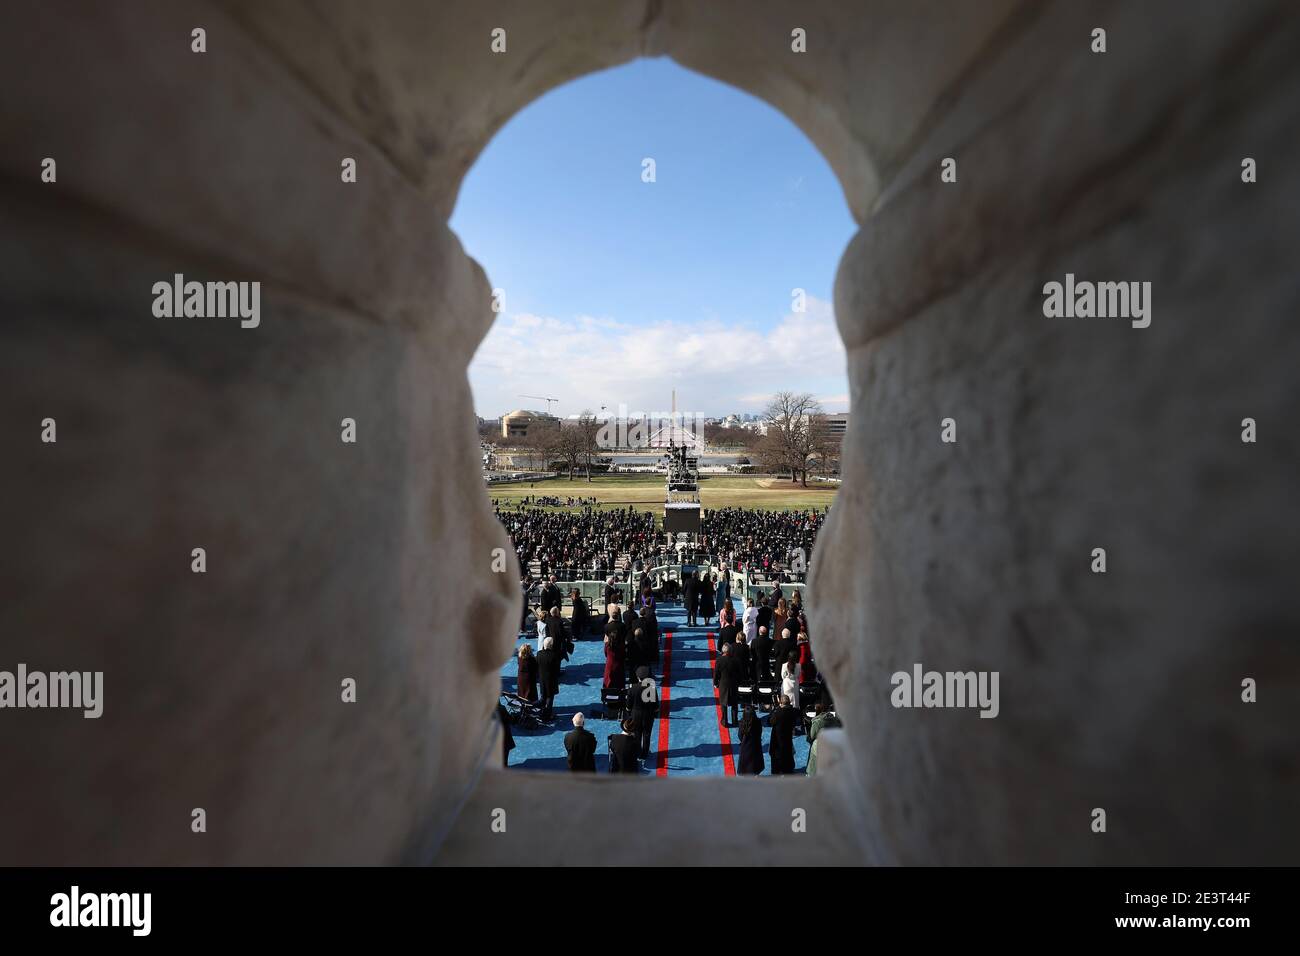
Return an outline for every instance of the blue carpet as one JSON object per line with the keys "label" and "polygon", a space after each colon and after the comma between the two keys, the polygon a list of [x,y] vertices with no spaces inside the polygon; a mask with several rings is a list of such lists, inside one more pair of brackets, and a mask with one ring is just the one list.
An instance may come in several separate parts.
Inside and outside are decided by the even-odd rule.
{"label": "blue carpet", "polygon": [[[661,656],[671,631],[670,669],[665,682],[668,693],[669,730],[666,751],[660,739],[661,722],[657,720],[651,741],[651,755],[641,773],[654,776],[659,754],[663,753],[668,776],[724,775],[724,757],[712,680],[708,635],[717,633],[717,626],[685,628],[685,612],[681,604],[658,606],[661,635]],[[563,736],[572,729],[571,716],[580,709],[587,717],[586,728],[597,737],[597,773],[608,773],[607,736],[619,732],[616,721],[591,716],[602,711],[600,694],[604,670],[603,635],[594,630],[584,640],[579,640],[564,670],[555,706],[554,725],[533,730],[512,729],[516,746],[509,756],[510,768],[567,772]],[[516,691],[517,664],[513,658],[501,670],[503,692]],[[808,745],[805,736],[795,735],[796,773],[802,773],[807,761]],[[763,746],[766,776],[771,772],[767,749],[770,734],[764,717]],[[733,761],[738,758],[738,730],[732,726],[730,751]],[[536,637],[530,641],[536,650]]]}

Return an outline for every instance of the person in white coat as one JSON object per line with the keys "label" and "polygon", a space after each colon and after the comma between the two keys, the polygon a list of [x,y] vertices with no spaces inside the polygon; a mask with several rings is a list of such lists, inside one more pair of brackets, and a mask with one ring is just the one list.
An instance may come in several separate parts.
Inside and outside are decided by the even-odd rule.
{"label": "person in white coat", "polygon": [[755,606],[750,598],[746,595],[745,602],[745,606],[742,619],[742,625],[745,636],[748,643],[752,644],[757,635],[757,622],[758,608]]}
{"label": "person in white coat", "polygon": [[781,668],[781,694],[789,698],[791,705],[797,713],[801,713],[799,695],[799,668],[797,662],[786,661]]}

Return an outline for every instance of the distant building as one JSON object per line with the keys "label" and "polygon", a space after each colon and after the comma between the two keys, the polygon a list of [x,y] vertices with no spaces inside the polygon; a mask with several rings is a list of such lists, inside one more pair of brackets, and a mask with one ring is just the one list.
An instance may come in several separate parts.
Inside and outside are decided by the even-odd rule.
{"label": "distant building", "polygon": [[537,428],[560,428],[560,420],[556,417],[547,413],[535,410],[520,409],[511,412],[501,418],[501,434],[504,439],[520,439],[536,433]]}
{"label": "distant building", "polygon": [[848,430],[849,416],[849,412],[844,413],[828,414],[825,417],[825,424],[830,437],[837,442],[842,441]]}

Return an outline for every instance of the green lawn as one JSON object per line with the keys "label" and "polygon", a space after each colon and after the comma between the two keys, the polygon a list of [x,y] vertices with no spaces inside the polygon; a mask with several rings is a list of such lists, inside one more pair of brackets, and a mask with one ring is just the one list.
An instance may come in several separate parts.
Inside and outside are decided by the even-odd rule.
{"label": "green lawn", "polygon": [[[487,489],[489,496],[506,505],[530,495],[595,498],[604,506],[626,506],[631,504],[640,509],[662,514],[665,480],[663,475],[596,475],[590,483],[579,477],[571,481],[566,477],[530,482],[506,484]],[[705,509],[738,506],[771,510],[795,510],[826,507],[834,500],[836,487],[811,482],[808,489],[784,479],[728,475],[724,476],[705,475],[700,478],[701,502]]]}

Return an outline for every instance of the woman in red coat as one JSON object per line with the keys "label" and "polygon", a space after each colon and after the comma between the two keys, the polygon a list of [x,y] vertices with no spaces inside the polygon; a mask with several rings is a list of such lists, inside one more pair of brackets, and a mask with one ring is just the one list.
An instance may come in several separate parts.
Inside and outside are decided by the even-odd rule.
{"label": "woman in red coat", "polygon": [[518,649],[517,695],[530,701],[537,701],[538,665],[530,644],[525,641]]}
{"label": "woman in red coat", "polygon": [[816,679],[816,670],[813,661],[810,642],[806,631],[800,633],[798,643],[798,660],[800,667],[800,678],[802,683],[813,683]]}
{"label": "woman in red coat", "polygon": [[621,690],[625,682],[625,656],[626,650],[624,638],[618,626],[607,626],[604,641],[604,646],[606,661],[603,682],[605,688],[613,687]]}

